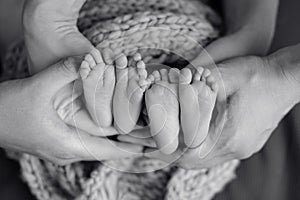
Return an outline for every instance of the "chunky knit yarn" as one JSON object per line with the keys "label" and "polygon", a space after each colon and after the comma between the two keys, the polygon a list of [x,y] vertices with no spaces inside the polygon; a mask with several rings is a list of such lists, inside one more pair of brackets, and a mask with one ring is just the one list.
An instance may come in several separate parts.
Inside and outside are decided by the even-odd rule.
{"label": "chunky knit yarn", "polygon": [[[120,199],[133,200],[137,199],[148,200],[156,200],[160,199],[175,200],[211,199],[217,192],[221,191],[226,184],[234,178],[234,171],[238,165],[238,161],[232,161],[204,170],[187,170],[171,166],[160,168],[165,164],[160,161],[146,158],[126,159],[104,163],[98,162],[80,162],[61,167],[49,162],[43,161],[31,155],[9,152],[10,156],[18,160],[21,166],[22,177],[36,197],[41,200],[48,199],[87,199],[91,200]],[[147,62],[179,64],[181,60],[189,60],[195,57],[202,49],[201,45],[204,46],[217,37],[220,22],[216,14],[208,7],[197,0],[91,0],[86,3],[81,12],[78,24],[79,29],[92,43],[100,48],[108,47],[117,53],[123,52],[129,56],[139,50]],[[28,76],[28,71],[24,46],[22,42],[13,46],[8,53],[4,64],[2,80],[7,79],[22,78]],[[116,170],[112,166],[122,166],[123,171],[143,171],[146,173],[127,173]]]}

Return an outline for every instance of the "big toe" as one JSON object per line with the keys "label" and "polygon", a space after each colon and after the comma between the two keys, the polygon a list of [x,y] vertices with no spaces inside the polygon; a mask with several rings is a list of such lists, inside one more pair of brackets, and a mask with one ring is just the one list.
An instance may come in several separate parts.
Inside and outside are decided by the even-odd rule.
{"label": "big toe", "polygon": [[179,82],[180,70],[176,68],[171,68],[169,71],[169,81],[172,83],[176,83],[178,84]]}
{"label": "big toe", "polygon": [[127,57],[123,54],[122,54],[117,58],[116,63],[116,75],[117,83],[116,83],[118,86],[127,87],[128,79],[128,68],[127,66],[128,62]]}
{"label": "big toe", "polygon": [[160,71],[159,71],[161,76],[161,80],[165,82],[168,82],[168,70],[166,69],[160,69]]}
{"label": "big toe", "polygon": [[113,64],[114,54],[110,48],[105,48],[102,52],[103,60],[104,58],[105,63],[109,65]]}
{"label": "big toe", "polygon": [[179,78],[179,83],[182,84],[190,84],[192,79],[192,74],[191,70],[187,68],[183,68],[181,71]]}
{"label": "big toe", "polygon": [[86,79],[88,76],[91,70],[89,65],[87,61],[83,60],[85,61],[82,61],[79,71],[79,73],[82,79]]}
{"label": "big toe", "polygon": [[127,67],[128,63],[127,57],[123,54],[121,54],[116,60],[116,68],[119,69],[123,69]]}

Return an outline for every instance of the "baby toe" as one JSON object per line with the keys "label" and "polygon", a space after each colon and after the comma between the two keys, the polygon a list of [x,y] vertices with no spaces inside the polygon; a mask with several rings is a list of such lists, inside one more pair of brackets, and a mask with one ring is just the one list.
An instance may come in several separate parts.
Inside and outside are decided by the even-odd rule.
{"label": "baby toe", "polygon": [[181,84],[190,84],[192,79],[192,74],[190,69],[188,68],[184,68],[180,71],[179,82]]}
{"label": "baby toe", "polygon": [[152,74],[154,78],[154,82],[157,82],[161,80],[161,76],[159,72],[156,70],[152,73]]}
{"label": "baby toe", "polygon": [[92,55],[94,59],[97,64],[102,63],[104,62],[101,54],[99,50],[95,48],[96,49],[94,49],[89,53]]}
{"label": "baby toe", "polygon": [[206,79],[206,83],[213,91],[217,91],[218,89],[218,84],[217,84],[215,79],[213,75],[209,75]]}
{"label": "baby toe", "polygon": [[202,67],[197,67],[195,73],[193,77],[193,81],[200,81],[204,71],[204,68]]}
{"label": "baby toe", "polygon": [[165,82],[168,82],[168,73],[167,69],[160,69],[161,80]]}
{"label": "baby toe", "polygon": [[147,81],[148,79],[150,83],[153,83],[155,79],[153,75],[151,74],[150,74],[147,79]]}
{"label": "baby toe", "polygon": [[108,64],[113,64],[114,55],[113,54],[112,50],[108,48],[106,48],[102,51],[102,55],[105,63]]}
{"label": "baby toe", "polygon": [[128,61],[127,57],[123,54],[121,54],[121,56],[120,54],[116,60],[116,68],[119,69],[123,69],[127,67],[128,65]]}
{"label": "baby toe", "polygon": [[79,73],[82,79],[86,79],[88,76],[90,72],[91,71],[90,66],[88,62],[84,60],[85,61],[82,61],[80,68]]}
{"label": "baby toe", "polygon": [[134,61],[136,61],[137,62],[141,60],[141,54],[137,53],[136,54],[135,53],[133,57]]}
{"label": "baby toe", "polygon": [[84,60],[89,64],[91,69],[93,69],[96,65],[96,63],[92,55],[90,54],[88,54],[86,55]]}
{"label": "baby toe", "polygon": [[201,81],[205,81],[207,77],[211,75],[211,71],[208,69],[204,69],[204,70],[201,76]]}
{"label": "baby toe", "polygon": [[176,68],[171,68],[169,71],[168,78],[169,76],[169,82],[172,83],[179,83],[180,70]]}
{"label": "baby toe", "polygon": [[215,82],[211,85],[211,89],[215,92],[217,92],[219,87],[217,83]]}
{"label": "baby toe", "polygon": [[145,65],[143,61],[138,61],[137,65],[137,69],[138,73],[140,79],[146,79],[147,77],[147,72],[145,68]]}
{"label": "baby toe", "polygon": [[138,74],[140,79],[146,79],[147,77],[147,72],[144,68],[144,70],[138,70]]}

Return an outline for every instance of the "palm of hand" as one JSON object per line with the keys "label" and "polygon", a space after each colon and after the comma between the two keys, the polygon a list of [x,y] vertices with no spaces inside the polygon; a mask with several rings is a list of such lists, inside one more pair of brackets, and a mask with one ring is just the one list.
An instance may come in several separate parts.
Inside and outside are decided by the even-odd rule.
{"label": "palm of hand", "polygon": [[190,149],[185,147],[179,148],[176,152],[171,155],[164,155],[157,151],[153,152],[147,151],[146,156],[159,159],[169,163],[174,162],[184,168],[205,168],[234,159],[243,159],[249,157],[261,149],[282,118],[288,111],[286,104],[290,101],[282,96],[287,89],[287,82],[282,77],[276,68],[267,65],[266,60],[256,57],[246,57],[229,61],[218,66],[222,79],[218,81],[220,85],[224,83],[226,95],[219,95],[218,103],[216,107],[217,117],[213,119],[210,128],[209,133],[205,141],[198,147],[194,149]]}

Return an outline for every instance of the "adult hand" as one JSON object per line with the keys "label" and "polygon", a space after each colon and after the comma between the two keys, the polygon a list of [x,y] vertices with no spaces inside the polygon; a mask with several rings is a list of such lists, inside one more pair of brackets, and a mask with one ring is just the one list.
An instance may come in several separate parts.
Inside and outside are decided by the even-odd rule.
{"label": "adult hand", "polygon": [[81,8],[86,0],[26,0],[24,6],[23,17],[24,37],[31,64],[30,72],[33,74],[54,63],[63,58],[75,55],[81,55],[89,52],[94,48],[90,42],[80,33],[77,27],[77,19]]}
{"label": "adult hand", "polygon": [[277,12],[278,0],[238,0],[240,1],[232,0],[224,0],[222,6],[224,14],[224,24],[226,28],[224,36],[208,45],[191,63],[195,66],[207,66],[213,63],[218,63],[227,59],[247,55],[264,55],[268,50],[272,40],[274,33]]}
{"label": "adult hand", "polygon": [[[174,153],[170,155],[165,155],[152,148],[147,149],[145,156],[159,159],[169,163],[173,162],[184,168],[205,168],[234,159],[244,159],[249,157],[262,148],[280,121],[284,116],[300,99],[299,87],[300,79],[297,57],[293,53],[293,60],[291,54],[292,50],[289,49],[266,58],[252,57],[237,58],[219,65],[218,69],[222,79],[218,80],[220,86],[224,84],[226,95],[219,95],[216,110],[218,114],[212,121],[208,135],[204,141],[198,148],[190,149],[183,145]],[[155,147],[153,140],[147,137],[148,132],[144,132],[144,139],[136,138],[136,135],[130,136],[118,136],[123,141],[132,142]],[[279,65],[278,57],[281,61],[287,59],[291,60],[289,64],[295,66],[297,72],[286,71],[282,66],[287,66],[285,62]],[[215,120],[223,118],[225,123],[217,123],[223,120]],[[298,83],[294,77],[297,73]],[[219,77],[215,69],[215,77]],[[297,47],[299,53],[300,47]]]}
{"label": "adult hand", "polygon": [[[63,58],[76,55],[83,55],[90,51],[94,48],[90,42],[79,32],[76,24],[79,12],[86,0],[26,0],[25,2],[23,16],[24,36],[30,64],[30,73],[34,74]],[[54,97],[55,108],[62,119],[68,124],[86,131],[93,135],[103,136],[103,134],[115,134],[117,130],[111,129],[100,130],[90,119],[89,115],[82,106],[78,98],[81,92],[82,87],[77,87],[76,93],[73,91],[74,87],[74,83],[64,86]],[[78,80],[75,85],[78,86],[79,82]]]}
{"label": "adult hand", "polygon": [[92,136],[83,131],[77,130],[66,125],[59,117],[54,107],[55,103],[53,98],[62,87],[74,81],[78,76],[75,59],[68,59],[58,63],[35,75],[29,78],[4,82],[0,84],[0,126],[1,130],[0,135],[0,146],[9,149],[29,153],[61,165],[82,160],[100,160],[113,159],[139,155],[142,151],[143,147],[136,145],[111,141],[105,138]]}

